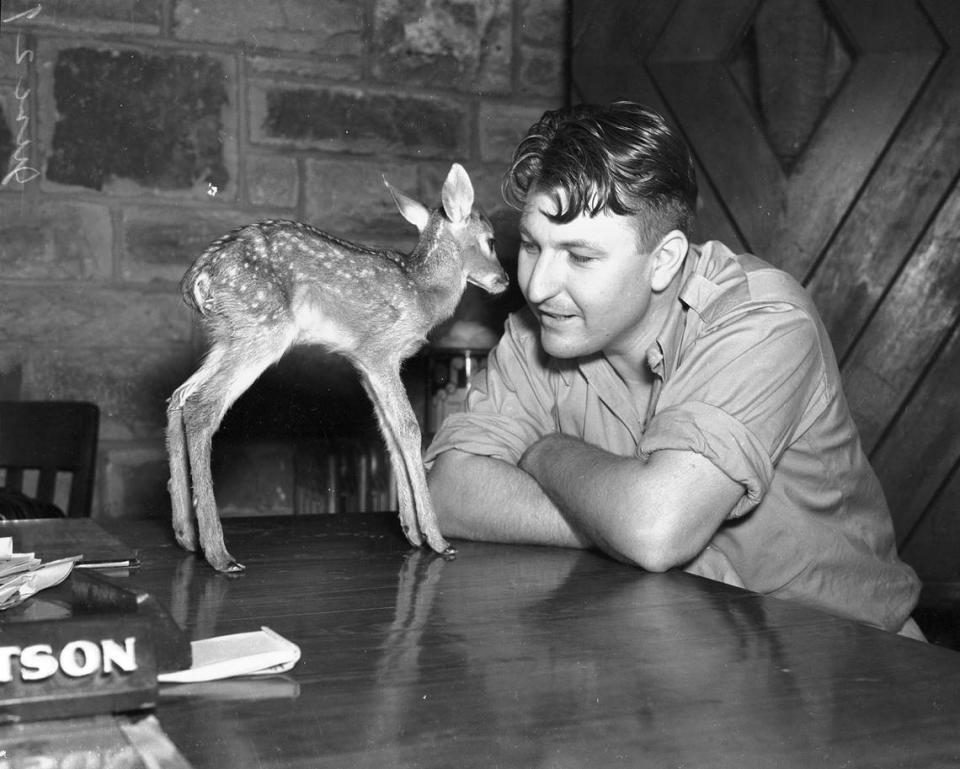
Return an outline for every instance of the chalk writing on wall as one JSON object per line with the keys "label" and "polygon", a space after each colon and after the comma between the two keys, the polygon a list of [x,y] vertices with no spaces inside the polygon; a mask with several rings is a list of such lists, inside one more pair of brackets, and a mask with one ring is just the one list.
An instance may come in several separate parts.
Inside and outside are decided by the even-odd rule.
{"label": "chalk writing on wall", "polygon": [[[30,116],[29,105],[30,88],[26,87],[28,65],[34,61],[34,51],[26,47],[22,31],[18,30],[16,38],[16,47],[15,60],[20,72],[14,94],[17,105],[16,121],[17,125],[16,146],[10,160],[10,169],[0,182],[0,185],[7,186],[12,180],[23,185],[39,177],[40,171],[30,165],[28,150],[30,144],[29,133]],[[39,4],[31,9],[2,19],[3,24],[10,24],[23,20],[32,20],[41,13],[41,5]]]}

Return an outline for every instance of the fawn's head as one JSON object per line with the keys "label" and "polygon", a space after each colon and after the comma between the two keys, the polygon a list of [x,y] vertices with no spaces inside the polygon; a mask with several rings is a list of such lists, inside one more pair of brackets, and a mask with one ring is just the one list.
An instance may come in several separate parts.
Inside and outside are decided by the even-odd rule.
{"label": "fawn's head", "polygon": [[478,209],[474,209],[474,189],[467,173],[461,165],[454,163],[451,168],[443,185],[441,196],[442,205],[433,211],[397,190],[384,179],[385,184],[393,197],[402,216],[417,228],[422,236],[417,248],[444,250],[444,258],[459,258],[461,279],[474,284],[491,293],[498,294],[506,289],[509,281],[497,258],[494,245],[494,231],[490,220]]}

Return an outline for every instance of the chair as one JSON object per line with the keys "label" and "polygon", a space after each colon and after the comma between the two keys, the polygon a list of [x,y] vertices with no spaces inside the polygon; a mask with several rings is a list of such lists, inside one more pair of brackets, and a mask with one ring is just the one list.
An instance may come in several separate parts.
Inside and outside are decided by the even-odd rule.
{"label": "chair", "polygon": [[95,477],[100,412],[97,405],[87,402],[57,401],[0,401],[0,469],[5,471],[3,487],[19,493],[28,492],[24,488],[25,471],[35,471],[37,475],[36,489],[28,491],[33,498],[46,505],[55,504],[58,474],[65,471],[71,474],[69,494],[65,512],[68,517],[90,517]]}

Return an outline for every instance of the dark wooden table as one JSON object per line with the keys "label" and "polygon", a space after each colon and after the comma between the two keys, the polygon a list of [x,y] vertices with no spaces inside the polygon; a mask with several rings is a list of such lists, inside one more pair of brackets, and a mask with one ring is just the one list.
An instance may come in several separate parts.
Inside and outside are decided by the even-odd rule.
{"label": "dark wooden table", "polygon": [[109,530],[140,550],[142,565],[120,583],[154,594],[193,638],[269,627],[301,646],[302,659],[290,673],[279,678],[234,680],[182,687],[163,687],[156,715],[165,732],[195,769],[290,767],[752,767],[952,767],[960,765],[960,653],[898,637],[786,602],[770,599],[680,573],[648,574],[596,554],[556,549],[461,543],[452,562],[408,547],[393,516],[353,515],[225,520],[228,548],[248,569],[239,578],[216,574],[204,562],[178,549],[165,523],[114,523]]}

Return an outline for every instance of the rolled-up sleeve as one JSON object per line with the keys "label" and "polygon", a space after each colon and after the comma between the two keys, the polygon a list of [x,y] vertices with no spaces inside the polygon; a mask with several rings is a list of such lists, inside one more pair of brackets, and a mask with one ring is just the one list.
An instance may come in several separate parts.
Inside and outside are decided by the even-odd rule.
{"label": "rolled-up sleeve", "polygon": [[465,411],[451,414],[444,421],[424,456],[425,465],[429,468],[439,455],[452,449],[495,458],[516,464],[528,446],[545,434],[555,430],[554,400],[535,334],[536,330],[516,315],[507,320],[504,336],[488,357],[486,368],[472,381]]}
{"label": "rolled-up sleeve", "polygon": [[799,308],[785,304],[742,313],[706,330],[686,352],[673,375],[665,382],[656,411],[637,449],[641,457],[663,449],[691,450],[704,456],[729,477],[744,487],[744,495],[730,514],[734,518],[755,509],[771,485],[776,462],[804,424],[823,391],[821,349],[815,322]]}

